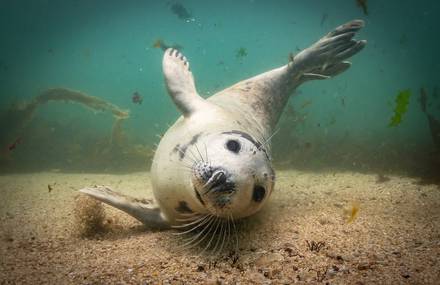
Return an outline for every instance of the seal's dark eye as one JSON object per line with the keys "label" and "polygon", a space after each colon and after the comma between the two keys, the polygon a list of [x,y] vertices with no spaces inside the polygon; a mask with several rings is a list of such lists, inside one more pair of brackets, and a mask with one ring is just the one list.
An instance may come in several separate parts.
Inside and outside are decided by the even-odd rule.
{"label": "seal's dark eye", "polygon": [[260,202],[264,199],[265,195],[265,191],[266,192],[264,187],[258,185],[254,186],[254,187],[252,199],[256,202]]}
{"label": "seal's dark eye", "polygon": [[230,151],[236,153],[238,153],[240,151],[241,147],[240,143],[236,140],[228,140],[226,144],[226,148]]}

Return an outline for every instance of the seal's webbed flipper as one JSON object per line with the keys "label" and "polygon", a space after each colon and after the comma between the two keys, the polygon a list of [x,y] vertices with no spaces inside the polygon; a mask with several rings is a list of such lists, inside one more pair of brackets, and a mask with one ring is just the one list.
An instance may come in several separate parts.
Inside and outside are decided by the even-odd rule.
{"label": "seal's webbed flipper", "polygon": [[193,75],[189,68],[189,64],[187,60],[177,49],[170,48],[165,51],[163,59],[163,71],[167,88],[170,95],[174,102],[186,118],[202,107],[207,104],[204,99],[198,95],[195,86]]}
{"label": "seal's webbed flipper", "polygon": [[350,67],[350,63],[344,61],[354,55],[364,48],[366,44],[366,40],[359,40],[352,39],[355,35],[364,25],[363,20],[354,20],[338,27],[333,31],[329,33],[313,45],[297,54],[289,64],[288,67],[290,73],[301,82],[313,79],[325,79],[336,75],[344,71]]}
{"label": "seal's webbed flipper", "polygon": [[140,221],[144,224],[149,227],[158,228],[163,229],[171,227],[167,222],[162,216],[159,208],[145,201],[140,200],[123,195],[112,191],[109,187],[105,186],[97,186],[93,187],[89,187],[78,190],[100,201],[110,205],[116,208],[125,212]]}

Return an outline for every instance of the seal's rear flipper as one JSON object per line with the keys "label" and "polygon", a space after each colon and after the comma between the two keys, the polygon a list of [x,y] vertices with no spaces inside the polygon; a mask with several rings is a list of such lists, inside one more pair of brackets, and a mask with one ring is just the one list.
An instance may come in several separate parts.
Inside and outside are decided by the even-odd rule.
{"label": "seal's rear flipper", "polygon": [[309,80],[318,80],[327,79],[335,76],[347,70],[351,66],[351,62],[343,61],[338,63],[328,66],[323,70],[320,68],[313,70],[303,74],[302,75],[299,79],[300,83],[302,83]]}
{"label": "seal's rear flipper", "polygon": [[163,229],[170,228],[170,226],[167,222],[162,216],[159,208],[146,201],[141,200],[126,196],[112,191],[109,187],[105,186],[97,186],[93,187],[89,187],[78,190],[100,201],[110,205],[116,208],[125,212],[140,221],[147,226],[157,228]]}
{"label": "seal's rear flipper", "polygon": [[350,63],[345,61],[363,49],[366,44],[365,40],[358,41],[353,38],[358,31],[364,26],[363,20],[354,20],[338,27],[333,31],[329,33],[314,44],[297,54],[289,64],[287,69],[294,79],[303,82],[312,79],[325,79],[336,75],[344,71],[350,67]]}

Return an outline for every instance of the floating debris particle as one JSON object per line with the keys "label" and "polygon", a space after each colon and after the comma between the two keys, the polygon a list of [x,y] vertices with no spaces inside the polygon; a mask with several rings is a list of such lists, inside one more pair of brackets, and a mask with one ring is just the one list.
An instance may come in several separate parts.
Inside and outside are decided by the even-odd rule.
{"label": "floating debris particle", "polygon": [[18,137],[13,143],[8,146],[8,150],[11,151],[15,149],[17,148],[15,147],[19,146],[17,145],[21,143],[22,139],[21,137]]}
{"label": "floating debris particle", "polygon": [[347,222],[348,223],[352,223],[357,217],[359,213],[360,207],[359,203],[357,202],[352,202],[349,208],[344,209],[344,216],[346,216]]}
{"label": "floating debris particle", "polygon": [[248,54],[247,49],[243,47],[241,47],[237,50],[236,55],[236,57],[239,58],[243,58],[247,56]]}
{"label": "floating debris particle", "polygon": [[136,104],[141,105],[143,101],[143,96],[137,91],[136,91],[132,94],[132,98],[131,98],[133,103]]}
{"label": "floating debris particle", "polygon": [[153,44],[152,47],[154,48],[158,48],[164,51],[168,49],[168,48],[172,48],[181,51],[183,48],[184,47],[178,44],[169,45],[165,43],[162,39],[156,39]]}
{"label": "floating debris particle", "polygon": [[192,16],[191,14],[182,4],[178,3],[174,3],[171,7],[171,11],[180,19],[185,21],[186,22],[194,21],[195,20]]}
{"label": "floating debris particle", "polygon": [[368,15],[368,11],[367,0],[356,0],[356,2],[357,6],[361,8],[364,14],[364,15]]}
{"label": "floating debris particle", "polygon": [[391,179],[383,174],[378,173],[380,174],[377,175],[376,182],[377,184],[382,183],[390,181]]}
{"label": "floating debris particle", "polygon": [[48,189],[49,194],[53,189],[53,185],[54,187],[56,183],[52,184],[54,185],[49,184],[47,185]]}

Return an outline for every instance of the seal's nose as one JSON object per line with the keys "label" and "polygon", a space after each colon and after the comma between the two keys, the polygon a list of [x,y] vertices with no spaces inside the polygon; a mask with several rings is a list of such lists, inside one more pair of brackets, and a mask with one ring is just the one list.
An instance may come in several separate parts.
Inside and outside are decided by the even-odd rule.
{"label": "seal's nose", "polygon": [[207,189],[208,191],[217,187],[220,186],[226,182],[226,176],[223,170],[218,170],[214,172],[211,175],[208,180],[203,186],[203,188]]}

